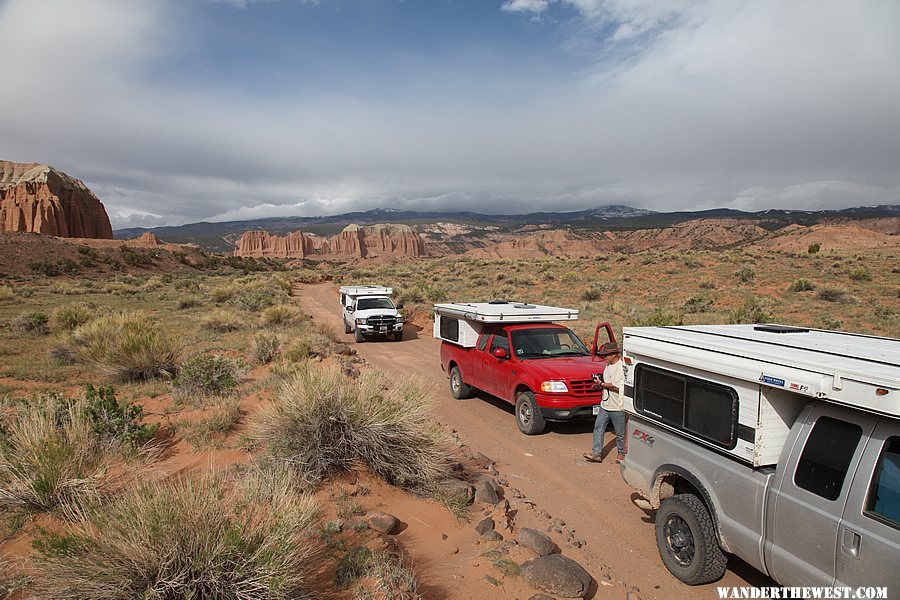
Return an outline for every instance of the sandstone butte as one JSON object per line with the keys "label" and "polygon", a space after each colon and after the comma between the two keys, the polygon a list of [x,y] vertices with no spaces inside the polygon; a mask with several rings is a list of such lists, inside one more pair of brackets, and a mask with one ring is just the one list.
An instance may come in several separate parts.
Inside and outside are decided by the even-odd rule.
{"label": "sandstone butte", "polygon": [[112,239],[113,235],[109,218],[102,203],[87,187],[84,183],[49,166],[35,163],[16,163],[8,161],[0,161],[0,231],[31,232],[62,237]]}
{"label": "sandstone butte", "polygon": [[424,239],[408,225],[380,224],[369,226],[359,226],[352,223],[335,236],[325,239],[301,232],[293,232],[285,236],[272,235],[264,231],[252,231],[244,232],[236,245],[234,256],[298,258],[316,255],[362,258],[387,257],[420,257],[426,254]]}

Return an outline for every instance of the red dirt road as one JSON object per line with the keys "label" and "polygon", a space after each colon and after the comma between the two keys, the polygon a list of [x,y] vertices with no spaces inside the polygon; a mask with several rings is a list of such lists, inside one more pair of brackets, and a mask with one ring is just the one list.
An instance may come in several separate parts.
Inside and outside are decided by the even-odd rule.
{"label": "red dirt road", "polygon": [[[377,341],[354,344],[352,335],[339,334],[372,366],[390,376],[414,376],[434,388],[435,415],[442,424],[456,431],[463,443],[493,459],[501,475],[541,509],[562,520],[578,539],[586,540],[586,546],[580,550],[564,549],[564,553],[580,561],[597,580],[608,574],[614,582],[623,581],[626,589],[638,587],[640,598],[680,599],[717,598],[716,586],[767,586],[776,584],[738,559],[731,558],[725,577],[716,584],[694,587],[684,585],[670,575],[661,562],[656,546],[653,518],[631,502],[632,490],[623,481],[613,460],[599,464],[586,463],[581,454],[591,448],[592,421],[551,425],[548,434],[527,437],[518,431],[510,405],[482,394],[468,400],[456,400],[451,396],[446,376],[440,368],[439,343],[428,330],[419,331],[408,323],[403,342]],[[340,306],[336,290],[330,283],[313,285],[296,285],[295,290],[305,311],[317,321],[342,332]],[[607,433],[605,453],[614,450],[614,435]],[[608,597],[602,586],[595,597]]]}

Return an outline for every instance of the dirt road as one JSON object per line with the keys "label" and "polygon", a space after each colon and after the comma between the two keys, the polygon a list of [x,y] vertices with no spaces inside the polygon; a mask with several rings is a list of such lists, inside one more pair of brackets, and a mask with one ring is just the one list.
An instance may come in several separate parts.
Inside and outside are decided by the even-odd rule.
{"label": "dirt road", "polygon": [[[440,368],[439,345],[428,330],[419,330],[408,323],[403,342],[377,341],[354,344],[352,335],[342,335],[371,365],[390,376],[414,376],[433,386],[436,415],[442,424],[455,430],[463,443],[496,461],[498,469],[511,485],[554,517],[564,520],[568,528],[588,543],[579,552],[565,551],[580,560],[596,578],[601,572],[638,589],[641,598],[670,598],[674,599],[717,598],[716,586],[775,585],[769,580],[738,559],[731,559],[726,577],[712,586],[686,587],[670,575],[661,562],[655,543],[653,518],[630,502],[632,491],[624,482],[615,463],[592,464],[583,460],[582,453],[590,450],[592,421],[551,425],[548,434],[527,437],[518,431],[510,405],[482,394],[468,400],[456,400],[450,394],[446,376]],[[343,332],[337,292],[330,283],[313,285],[298,285],[295,290],[305,311],[318,322],[327,324],[337,331]],[[614,435],[607,433],[606,452],[614,449]]]}

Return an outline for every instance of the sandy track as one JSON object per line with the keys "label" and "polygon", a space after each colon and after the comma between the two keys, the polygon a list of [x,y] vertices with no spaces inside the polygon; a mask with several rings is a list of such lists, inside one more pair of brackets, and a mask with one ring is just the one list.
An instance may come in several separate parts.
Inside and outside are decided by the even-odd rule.
{"label": "sandy track", "polygon": [[[588,541],[584,549],[565,551],[577,559],[599,580],[603,573],[640,589],[640,598],[716,598],[716,586],[775,585],[771,581],[738,559],[732,559],[725,577],[714,586],[686,587],[670,575],[661,562],[655,543],[653,518],[631,502],[632,490],[624,482],[614,461],[591,465],[581,458],[582,453],[590,450],[592,423],[588,421],[565,424],[551,424],[549,432],[539,436],[525,436],[518,431],[510,405],[482,394],[468,400],[456,400],[450,394],[446,376],[440,368],[439,342],[432,338],[430,331],[418,331],[408,323],[403,342],[377,341],[355,344],[352,335],[339,334],[371,365],[390,376],[414,376],[433,387],[436,415],[441,423],[456,431],[463,443],[495,460],[500,473],[510,484],[554,517],[563,519],[578,538]],[[294,287],[304,309],[318,322],[327,324],[339,332],[343,331],[337,292],[330,283]],[[614,451],[614,435],[607,433],[605,452]],[[601,586],[597,597],[605,597]]]}

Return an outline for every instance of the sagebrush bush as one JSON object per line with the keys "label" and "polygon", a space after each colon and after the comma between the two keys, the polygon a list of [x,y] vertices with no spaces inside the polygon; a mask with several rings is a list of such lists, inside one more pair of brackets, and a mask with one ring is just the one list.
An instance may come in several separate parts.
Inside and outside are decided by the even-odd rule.
{"label": "sagebrush bush", "polygon": [[774,318],[773,314],[766,305],[765,301],[755,297],[750,297],[740,306],[730,312],[728,322],[732,324],[761,323],[771,322]]}
{"label": "sagebrush bush", "polygon": [[275,402],[261,411],[253,429],[254,438],[266,445],[271,456],[291,466],[303,480],[311,484],[319,482],[331,471],[349,470],[354,463],[363,463],[390,483],[407,488],[425,486],[441,478],[446,472],[447,443],[430,413],[430,399],[421,387],[410,380],[401,380],[396,386],[388,386],[385,376],[367,370],[358,381],[344,377],[337,367],[305,364],[297,365],[292,377],[282,385]]}
{"label": "sagebrush bush", "polygon": [[110,442],[104,441],[97,435],[84,403],[63,401],[59,396],[51,395],[19,407],[17,413],[3,429],[0,444],[0,509],[47,511],[60,506],[76,508],[95,502],[104,484],[111,483],[107,476],[107,471],[115,446]]}
{"label": "sagebrush bush", "polygon": [[816,288],[816,284],[806,279],[801,278],[793,281],[790,287],[789,286],[789,291],[794,292],[798,292],[811,291]]}
{"label": "sagebrush bush", "polygon": [[632,317],[629,321],[629,326],[641,327],[654,326],[662,326],[683,325],[683,315],[676,312],[661,309],[657,309],[649,314]]}
{"label": "sagebrush bush", "polygon": [[173,599],[212,599],[268,600],[309,598],[314,585],[311,578],[317,567],[317,547],[313,535],[318,510],[314,500],[300,493],[286,469],[264,471],[253,467],[232,486],[220,475],[211,473],[197,477],[141,483],[101,510],[89,512],[77,523],[74,532],[39,545],[35,565],[37,573],[35,590],[39,598],[82,600],[122,600],[138,598]]}
{"label": "sagebrush bush", "polygon": [[176,306],[177,310],[185,310],[203,305],[200,299],[194,296],[187,296],[182,298],[177,301]]}
{"label": "sagebrush bush", "polygon": [[846,292],[841,289],[833,287],[825,287],[818,292],[817,297],[822,300],[829,302],[839,302],[846,299]]}
{"label": "sagebrush bush", "polygon": [[735,274],[742,283],[750,283],[754,281],[756,275],[754,269],[746,264],[745,266],[735,272]]}
{"label": "sagebrush bush", "polygon": [[85,303],[80,303],[62,307],[58,307],[51,312],[49,320],[50,326],[53,331],[62,332],[71,331],[91,320],[95,314],[95,309]]}
{"label": "sagebrush bush", "polygon": [[4,301],[13,300],[16,296],[12,288],[8,286],[0,286],[0,302]]}
{"label": "sagebrush bush", "polygon": [[229,394],[237,387],[243,375],[244,369],[242,364],[223,356],[211,354],[197,354],[185,360],[173,382],[174,394],[177,399],[191,401],[195,399],[204,397]]}
{"label": "sagebrush bush", "polygon": [[16,331],[23,333],[37,334],[41,335],[49,332],[48,326],[49,318],[44,312],[32,312],[16,317],[12,322],[12,328]]}
{"label": "sagebrush bush", "polygon": [[267,364],[273,360],[277,354],[282,344],[281,336],[273,333],[265,332],[260,332],[254,337],[253,344],[253,353],[257,361],[263,364]]}
{"label": "sagebrush bush", "polygon": [[137,381],[161,377],[170,378],[176,373],[182,350],[181,346],[161,328],[159,324],[141,311],[100,316],[78,327],[72,332],[70,341],[74,354],[79,360],[92,366],[105,376],[121,381]]}
{"label": "sagebrush bush", "polygon": [[810,243],[807,250],[808,254],[815,254],[819,252],[821,247],[819,243]]}
{"label": "sagebrush bush", "polygon": [[262,324],[270,327],[275,326],[285,326],[302,320],[304,315],[297,307],[286,304],[278,304],[265,309],[262,314]]}
{"label": "sagebrush bush", "polygon": [[851,280],[859,282],[864,282],[873,280],[871,274],[868,269],[862,266],[859,266],[850,271],[849,276]]}
{"label": "sagebrush bush", "polygon": [[248,325],[242,317],[230,311],[218,309],[212,312],[201,322],[201,327],[220,333],[224,333],[239,330],[244,328]]}

